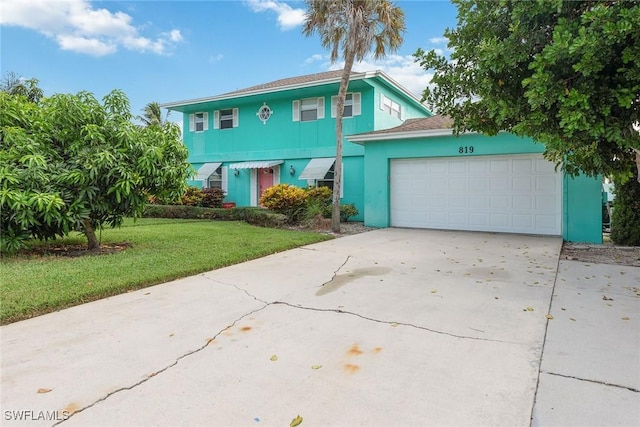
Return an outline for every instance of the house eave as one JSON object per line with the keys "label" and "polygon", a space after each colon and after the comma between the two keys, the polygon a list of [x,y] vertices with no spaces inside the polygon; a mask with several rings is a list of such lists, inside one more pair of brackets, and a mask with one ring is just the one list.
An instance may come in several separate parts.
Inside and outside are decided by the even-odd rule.
{"label": "house eave", "polygon": [[[350,142],[362,145],[368,142],[407,139],[412,139],[443,136],[450,136],[454,135],[453,129],[439,129],[427,130],[411,131],[367,134],[358,134],[346,136],[346,139]],[[462,134],[470,134],[476,132],[466,132]]]}

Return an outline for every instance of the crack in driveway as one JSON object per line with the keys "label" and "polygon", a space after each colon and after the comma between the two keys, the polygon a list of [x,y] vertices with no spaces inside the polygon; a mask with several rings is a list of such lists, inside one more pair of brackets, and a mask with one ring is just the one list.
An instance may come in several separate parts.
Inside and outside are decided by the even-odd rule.
{"label": "crack in driveway", "polygon": [[545,371],[541,371],[541,373],[560,377],[570,379],[587,382],[613,387],[624,389],[628,390],[635,393],[640,393],[640,390],[627,386],[616,384],[595,380],[577,377],[576,376],[566,375],[558,373]]}

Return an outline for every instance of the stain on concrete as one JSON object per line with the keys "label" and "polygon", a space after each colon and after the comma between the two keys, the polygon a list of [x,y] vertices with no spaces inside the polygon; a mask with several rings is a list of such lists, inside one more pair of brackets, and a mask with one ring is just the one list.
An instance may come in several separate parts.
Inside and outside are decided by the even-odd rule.
{"label": "stain on concrete", "polygon": [[353,374],[359,371],[360,370],[360,366],[352,364],[345,364],[344,367],[344,371],[348,373],[349,374]]}
{"label": "stain on concrete", "polygon": [[370,267],[366,268],[360,268],[349,271],[343,274],[338,274],[330,281],[326,283],[316,292],[316,296],[322,296],[335,291],[359,278],[370,276],[379,276],[384,275],[390,272],[392,268],[386,267]]}

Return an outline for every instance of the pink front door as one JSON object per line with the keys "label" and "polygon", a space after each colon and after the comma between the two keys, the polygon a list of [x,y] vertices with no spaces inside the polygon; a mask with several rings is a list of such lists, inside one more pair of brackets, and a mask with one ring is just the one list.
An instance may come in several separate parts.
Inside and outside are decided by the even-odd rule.
{"label": "pink front door", "polygon": [[258,201],[264,191],[264,190],[274,185],[274,172],[273,168],[265,168],[263,169],[257,169],[258,181]]}

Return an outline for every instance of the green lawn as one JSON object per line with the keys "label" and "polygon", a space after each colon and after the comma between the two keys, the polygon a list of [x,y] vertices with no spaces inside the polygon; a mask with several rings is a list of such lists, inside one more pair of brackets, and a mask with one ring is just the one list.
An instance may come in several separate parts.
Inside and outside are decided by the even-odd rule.
{"label": "green lawn", "polygon": [[[329,239],[331,237],[317,233],[255,227],[241,222],[228,222],[201,220],[140,219],[135,222],[127,220],[121,229],[104,229],[102,237],[103,244],[130,243],[130,247],[125,250],[110,254],[88,255],[77,257],[20,255],[1,259],[0,314],[0,323],[5,324],[97,299],[230,265],[307,244]],[[67,243],[85,243],[84,237],[78,236],[63,240]]]}

